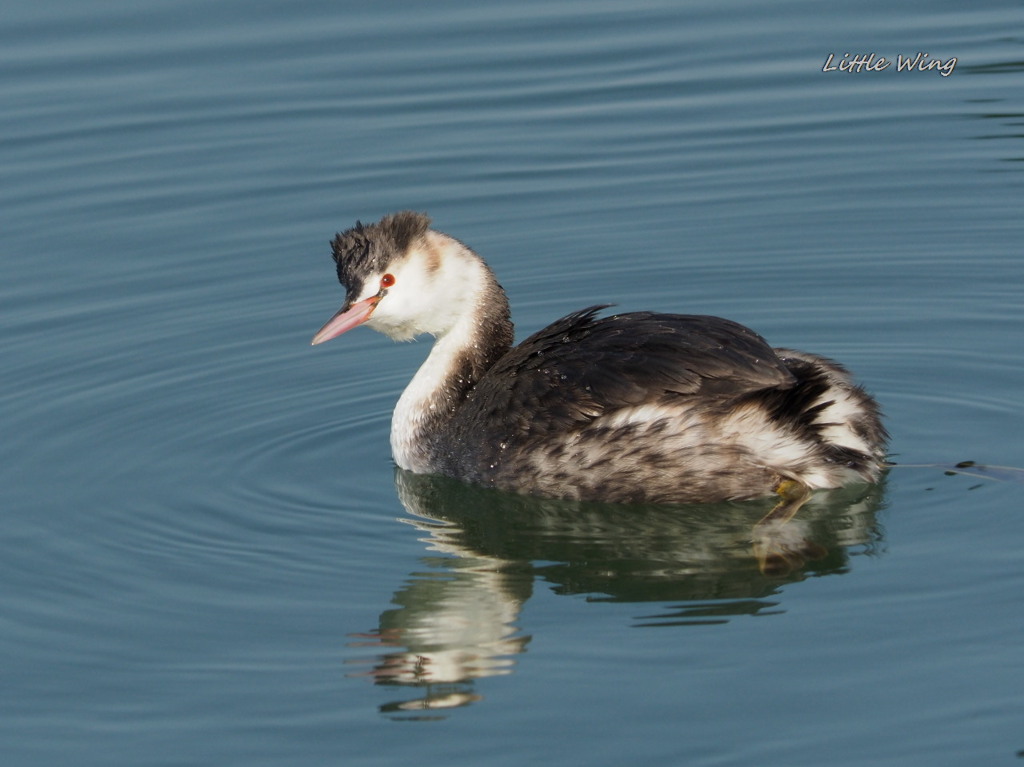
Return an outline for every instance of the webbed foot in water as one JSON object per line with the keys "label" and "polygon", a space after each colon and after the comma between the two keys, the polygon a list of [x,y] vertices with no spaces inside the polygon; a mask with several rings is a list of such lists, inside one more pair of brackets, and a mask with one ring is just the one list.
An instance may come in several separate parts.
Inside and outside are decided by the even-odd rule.
{"label": "webbed foot in water", "polygon": [[806,561],[823,557],[826,553],[824,549],[806,538],[803,527],[792,522],[794,516],[812,495],[810,490],[804,483],[784,478],[774,490],[780,499],[773,509],[753,527],[753,549],[762,573],[769,576],[783,576],[804,565]]}

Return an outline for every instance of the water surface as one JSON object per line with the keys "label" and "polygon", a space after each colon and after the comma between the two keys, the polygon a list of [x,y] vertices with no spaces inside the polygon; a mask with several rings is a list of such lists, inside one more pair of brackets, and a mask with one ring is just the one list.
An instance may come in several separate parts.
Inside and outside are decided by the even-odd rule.
{"label": "water surface", "polygon": [[[1024,57],[1017,4],[888,4],[527,2],[496,7],[461,2],[352,7],[331,3],[47,2],[12,6],[0,31],[2,189],[0,479],[6,512],[0,555],[1,752],[5,764],[519,764],[530,759],[571,763],[800,764],[1009,764],[1023,748],[1021,474],[992,468],[945,472],[956,461],[1024,467],[1021,439]],[[405,207],[424,211],[487,258],[511,296],[519,337],[588,304],[724,315],[753,326],[774,344],[816,351],[845,361],[885,405],[897,463],[881,485],[816,498],[785,531],[757,529],[765,504],[644,509],[534,502],[394,473],[387,438],[390,410],[429,344],[395,345],[365,329],[311,350],[310,336],[342,301],[326,244],[336,231]],[[948,78],[932,71],[822,72],[829,54],[917,55],[957,62]]]}

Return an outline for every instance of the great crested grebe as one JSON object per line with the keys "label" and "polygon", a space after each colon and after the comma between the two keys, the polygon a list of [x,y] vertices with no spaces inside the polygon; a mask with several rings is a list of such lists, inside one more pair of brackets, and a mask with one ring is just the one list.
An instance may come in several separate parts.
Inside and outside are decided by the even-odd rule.
{"label": "great crested grebe", "polygon": [[415,473],[446,475],[470,483],[546,497],[628,503],[685,503],[751,499],[776,493],[799,504],[811,490],[877,480],[883,467],[887,437],[877,403],[836,363],[816,355],[771,347],[751,329],[718,317],[637,312],[598,317],[599,305],[565,316],[514,347],[508,299],[489,267],[465,244],[432,228],[426,215],[403,211],[338,234],[331,245],[339,279],[347,292],[343,306],[312,339],[316,345],[362,324],[400,341],[429,333],[437,338],[432,350],[399,399],[392,419],[391,446],[396,464]]}

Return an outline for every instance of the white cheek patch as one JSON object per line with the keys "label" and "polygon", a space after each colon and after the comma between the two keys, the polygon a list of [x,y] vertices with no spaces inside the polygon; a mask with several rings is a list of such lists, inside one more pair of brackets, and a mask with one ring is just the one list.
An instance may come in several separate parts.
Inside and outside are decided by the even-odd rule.
{"label": "white cheek patch", "polygon": [[485,280],[484,267],[478,260],[468,258],[457,250],[450,250],[439,260],[436,253],[413,251],[399,263],[391,265],[389,273],[394,274],[395,282],[378,305],[368,324],[371,328],[400,341],[410,340],[420,335],[429,334],[440,337],[457,331],[461,321],[475,314],[476,302],[480,301],[478,285]]}

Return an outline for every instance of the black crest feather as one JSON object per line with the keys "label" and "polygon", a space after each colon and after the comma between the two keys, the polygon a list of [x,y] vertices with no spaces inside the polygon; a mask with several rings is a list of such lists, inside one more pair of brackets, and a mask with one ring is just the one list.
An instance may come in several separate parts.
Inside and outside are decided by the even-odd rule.
{"label": "black crest feather", "polygon": [[383,217],[379,222],[365,225],[358,221],[354,227],[336,235],[331,244],[333,257],[337,265],[338,278],[342,285],[350,291],[362,283],[365,275],[382,271],[394,256],[407,250],[426,233],[432,221],[424,214],[410,211],[403,211]]}

